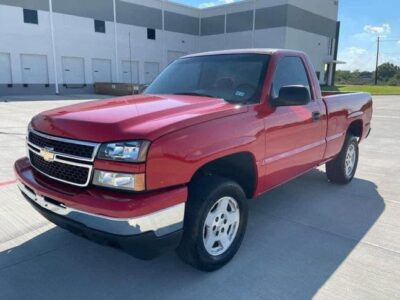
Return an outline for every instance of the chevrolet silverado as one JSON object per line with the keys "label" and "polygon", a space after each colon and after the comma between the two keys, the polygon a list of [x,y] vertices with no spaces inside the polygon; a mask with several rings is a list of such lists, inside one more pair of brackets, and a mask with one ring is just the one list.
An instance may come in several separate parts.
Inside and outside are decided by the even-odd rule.
{"label": "chevrolet silverado", "polygon": [[141,95],[81,103],[44,112],[34,117],[28,127],[26,142],[27,156],[16,161],[15,168],[19,188],[26,200],[48,220],[74,233],[94,241],[119,248],[137,257],[145,259],[153,258],[166,249],[175,249],[183,261],[201,270],[212,271],[226,264],[237,252],[244,236],[248,217],[248,201],[325,163],[328,180],[338,184],[347,184],[353,179],[358,163],[359,143],[369,135],[372,113],[372,98],[364,93],[323,95],[313,67],[305,54],[297,51],[264,49],[251,49],[211,52],[191,55],[178,59],[167,67]]}

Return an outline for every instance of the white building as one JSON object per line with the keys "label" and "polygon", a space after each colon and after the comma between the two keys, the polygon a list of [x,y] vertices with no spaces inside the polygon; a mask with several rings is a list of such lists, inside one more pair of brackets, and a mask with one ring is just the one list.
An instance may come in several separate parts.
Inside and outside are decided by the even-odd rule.
{"label": "white building", "polygon": [[76,93],[93,91],[93,82],[149,83],[168,63],[185,54],[213,50],[237,48],[287,48],[305,51],[311,58],[321,82],[326,82],[335,72],[329,72],[336,58],[338,30],[338,0],[249,0],[205,9],[201,9],[159,0],[0,0],[0,95],[36,93],[54,93],[56,81],[62,93]]}

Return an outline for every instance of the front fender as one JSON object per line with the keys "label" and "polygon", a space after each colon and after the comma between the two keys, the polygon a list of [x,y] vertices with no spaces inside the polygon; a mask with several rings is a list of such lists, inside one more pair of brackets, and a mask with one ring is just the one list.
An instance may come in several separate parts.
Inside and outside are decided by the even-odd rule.
{"label": "front fender", "polygon": [[189,183],[195,172],[207,163],[226,156],[241,152],[248,152],[252,154],[258,168],[261,163],[265,148],[264,129],[262,119],[257,118],[256,112],[248,112],[226,117],[199,124],[179,130],[164,136],[154,141],[149,151],[146,167],[146,186],[148,190],[156,189]]}

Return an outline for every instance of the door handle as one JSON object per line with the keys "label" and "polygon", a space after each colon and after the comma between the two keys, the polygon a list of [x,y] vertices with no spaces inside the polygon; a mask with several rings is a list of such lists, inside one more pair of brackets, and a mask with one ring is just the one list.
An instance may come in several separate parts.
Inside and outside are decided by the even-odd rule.
{"label": "door handle", "polygon": [[321,113],[317,111],[313,112],[312,113],[312,117],[313,121],[319,121],[321,117]]}

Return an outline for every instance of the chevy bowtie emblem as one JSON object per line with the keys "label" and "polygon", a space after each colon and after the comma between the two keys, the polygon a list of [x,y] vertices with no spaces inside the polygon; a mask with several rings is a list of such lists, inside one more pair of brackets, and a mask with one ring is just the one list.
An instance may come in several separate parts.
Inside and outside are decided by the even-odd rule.
{"label": "chevy bowtie emblem", "polygon": [[42,148],[40,151],[40,155],[45,161],[49,162],[53,162],[55,158],[54,148],[49,148],[45,147],[47,148]]}

